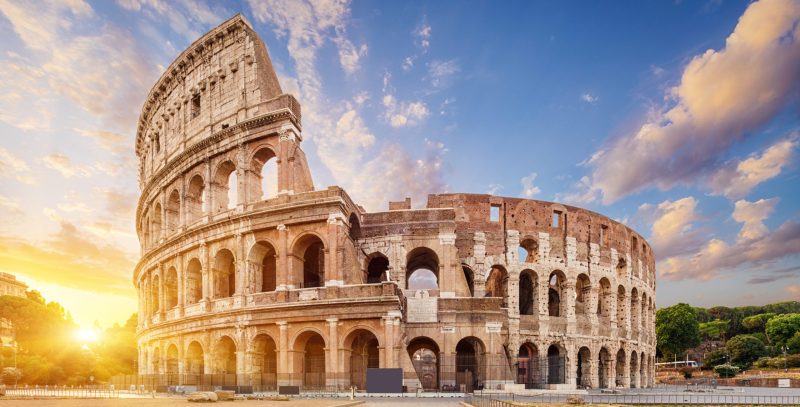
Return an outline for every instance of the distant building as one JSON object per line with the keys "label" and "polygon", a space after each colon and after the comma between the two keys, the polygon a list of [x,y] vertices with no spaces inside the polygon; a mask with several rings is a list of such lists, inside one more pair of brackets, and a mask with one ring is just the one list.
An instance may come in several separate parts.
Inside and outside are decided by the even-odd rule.
{"label": "distant building", "polygon": [[[0,271],[0,295],[7,295],[21,297],[26,297],[26,292],[28,287],[25,283],[18,281],[14,275]],[[13,343],[15,336],[12,324],[4,318],[0,318],[0,345],[4,345]]]}

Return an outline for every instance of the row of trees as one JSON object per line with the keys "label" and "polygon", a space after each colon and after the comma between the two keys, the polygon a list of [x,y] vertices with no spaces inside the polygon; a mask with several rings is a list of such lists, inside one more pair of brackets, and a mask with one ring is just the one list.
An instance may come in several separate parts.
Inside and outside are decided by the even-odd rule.
{"label": "row of trees", "polygon": [[[659,353],[667,359],[682,358],[686,350],[698,346],[702,342],[717,345],[715,350],[706,353],[703,363],[707,366],[714,366],[729,363],[742,369],[750,368],[754,364],[759,367],[778,367],[800,365],[800,302],[790,301],[762,306],[697,308],[683,303],[658,310],[656,316],[656,333]],[[784,353],[793,356],[783,357]]]}
{"label": "row of trees", "polygon": [[38,291],[27,291],[27,297],[0,296],[0,319],[10,322],[16,342],[16,347],[6,343],[2,348],[0,359],[3,369],[3,379],[7,384],[16,382],[26,384],[59,384],[77,385],[89,383],[91,377],[96,382],[102,382],[116,374],[130,374],[134,372],[137,355],[135,335],[137,316],[132,315],[124,326],[116,324],[102,333],[100,341],[92,344],[83,343],[76,337],[79,327],[61,305],[56,302],[47,302]]}

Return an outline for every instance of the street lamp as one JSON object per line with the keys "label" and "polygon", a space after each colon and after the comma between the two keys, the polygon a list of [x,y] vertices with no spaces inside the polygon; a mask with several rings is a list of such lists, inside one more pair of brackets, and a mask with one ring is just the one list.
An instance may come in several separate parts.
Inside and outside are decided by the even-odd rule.
{"label": "street lamp", "polygon": [[786,345],[783,345],[782,348],[783,355],[784,361],[784,366],[785,372],[788,372],[787,357],[787,351],[788,349]]}

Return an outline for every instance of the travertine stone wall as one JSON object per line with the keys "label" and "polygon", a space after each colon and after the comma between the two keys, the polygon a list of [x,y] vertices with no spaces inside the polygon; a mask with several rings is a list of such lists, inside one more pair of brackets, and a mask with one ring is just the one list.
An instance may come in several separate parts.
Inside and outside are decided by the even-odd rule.
{"label": "travertine stone wall", "polygon": [[[585,209],[549,202],[469,194],[429,195],[426,208],[413,210],[410,200],[391,203],[387,212],[365,212],[339,186],[315,190],[303,151],[299,102],[281,92],[264,44],[243,17],[235,16],[196,41],[174,61],[153,88],[143,109],[136,141],[141,191],[136,220],[143,252],[132,277],[139,294],[139,373],[186,379],[206,375],[228,375],[235,383],[268,390],[278,384],[297,384],[306,388],[363,386],[365,367],[402,367],[406,386],[446,389],[545,387],[555,388],[648,386],[653,383],[655,348],[655,258],[647,242],[631,228]],[[428,288],[410,288],[426,272]],[[268,184],[276,187],[276,195],[263,195]],[[275,173],[263,172],[273,164]]]}

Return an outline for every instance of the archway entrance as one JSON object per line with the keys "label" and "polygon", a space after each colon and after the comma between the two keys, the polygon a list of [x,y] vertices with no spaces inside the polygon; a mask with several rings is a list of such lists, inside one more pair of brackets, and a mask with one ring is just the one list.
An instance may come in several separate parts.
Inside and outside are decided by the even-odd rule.
{"label": "archway entrance", "polygon": [[322,336],[315,332],[307,331],[300,335],[295,343],[295,365],[302,368],[294,371],[302,371],[302,387],[305,389],[324,389],[326,385],[326,363],[325,342]]}
{"label": "archway entrance", "polygon": [[379,344],[375,335],[370,331],[363,329],[359,329],[349,334],[344,344],[350,356],[345,355],[345,363],[349,364],[348,370],[349,374],[350,384],[358,389],[366,389],[366,374],[368,368],[379,368]]}
{"label": "archway entrance", "polygon": [[598,382],[599,388],[608,388],[610,385],[610,379],[608,376],[610,372],[610,368],[611,358],[610,354],[606,348],[601,348],[598,357]]}
{"label": "archway entrance", "polygon": [[252,383],[254,391],[269,391],[277,389],[277,354],[275,341],[269,336],[265,334],[258,334],[253,341],[253,349],[252,360],[253,372]]}
{"label": "archway entrance", "polygon": [[547,359],[547,384],[562,384],[566,383],[566,362],[564,354],[558,345],[552,345],[548,348]]}
{"label": "archway entrance", "polygon": [[630,359],[630,388],[634,388],[639,387],[638,378],[639,369],[638,368],[638,357],[635,351],[632,351]]}
{"label": "archway entrance", "polygon": [[577,355],[576,384],[578,388],[591,388],[591,351],[586,347],[581,347]]}
{"label": "archway entrance", "polygon": [[460,340],[456,347],[456,390],[472,393],[475,389],[481,389],[484,370],[483,361],[484,347],[482,342],[478,339],[474,337],[468,337]]}
{"label": "archway entrance", "polygon": [[214,383],[221,383],[224,385],[236,386],[237,382],[237,374],[236,345],[232,339],[227,336],[222,336],[217,342],[214,348]]}
{"label": "archway entrance", "polygon": [[526,389],[541,388],[541,377],[538,350],[534,344],[526,343],[521,345],[518,353],[517,374],[517,378],[516,383],[520,384],[524,384]]}
{"label": "archway entrance", "polygon": [[175,344],[168,346],[167,354],[166,375],[167,385],[177,385],[179,377],[178,376],[178,350]]}
{"label": "archway entrance", "polygon": [[616,387],[624,387],[624,378],[626,370],[626,355],[624,350],[620,349],[617,354],[616,363]]}
{"label": "archway entrance", "polygon": [[407,349],[421,385],[424,390],[435,390],[439,388],[439,347],[432,339],[424,337],[420,337],[412,340]]}

